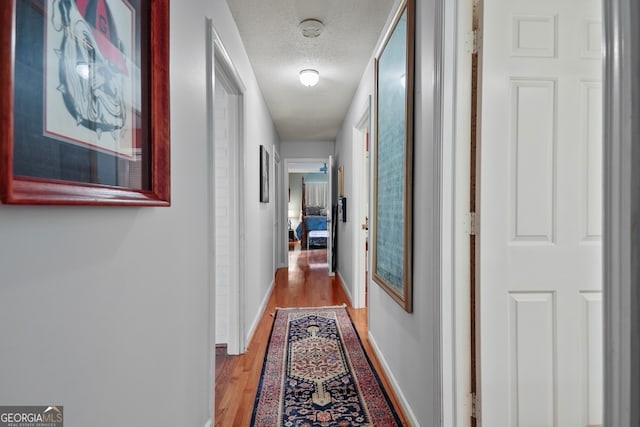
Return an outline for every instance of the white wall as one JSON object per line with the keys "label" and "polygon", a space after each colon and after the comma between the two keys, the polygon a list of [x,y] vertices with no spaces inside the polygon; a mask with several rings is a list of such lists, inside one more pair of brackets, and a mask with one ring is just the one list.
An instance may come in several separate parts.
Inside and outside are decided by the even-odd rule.
{"label": "white wall", "polygon": [[334,141],[319,141],[315,142],[301,141],[281,141],[281,157],[285,159],[325,159],[334,154],[334,149],[335,145]]}
{"label": "white wall", "polygon": [[[413,313],[407,313],[374,282],[369,282],[369,335],[392,380],[412,424],[428,426],[440,425],[439,320],[438,267],[439,257],[437,220],[439,173],[434,123],[435,105],[435,32],[436,0],[417,1],[416,22],[415,140],[414,147],[414,194],[413,252]],[[373,63],[369,64],[336,142],[336,155],[340,164],[351,165],[355,164],[353,144],[353,128],[366,110],[369,95],[373,95]],[[352,269],[356,267],[351,247],[357,223],[351,220],[340,230],[338,263],[340,276],[349,282],[353,275]],[[357,200],[357,178],[345,168],[345,194],[349,200]],[[347,288],[352,289],[353,283],[346,283]]]}
{"label": "white wall", "polygon": [[171,2],[171,172],[172,206],[168,208],[40,207],[0,206],[0,402],[4,404],[63,404],[68,427],[152,426],[203,426],[210,416],[211,389],[210,330],[210,299],[208,247],[206,74],[205,69],[205,16],[210,16],[233,54],[247,87],[246,103],[247,131],[247,232],[251,236],[261,233],[253,242],[248,255],[256,267],[247,272],[247,319],[255,318],[255,312],[272,279],[272,233],[272,205],[258,204],[258,141],[267,144],[278,139],[257,87],[224,1],[187,0]]}
{"label": "white wall", "polygon": [[0,206],[0,283],[0,401],[4,404],[57,404],[65,406],[65,426],[202,426],[209,417],[210,388],[208,252],[207,225],[206,105],[204,16],[212,13],[207,0],[189,0],[189,8],[178,2],[171,2],[171,170],[172,206],[168,208],[29,207]]}

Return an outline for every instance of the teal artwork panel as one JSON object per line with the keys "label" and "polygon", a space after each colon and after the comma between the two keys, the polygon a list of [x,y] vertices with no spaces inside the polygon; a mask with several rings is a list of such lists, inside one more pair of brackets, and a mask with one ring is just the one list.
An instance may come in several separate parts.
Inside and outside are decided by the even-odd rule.
{"label": "teal artwork panel", "polygon": [[378,62],[378,108],[376,200],[376,225],[375,232],[376,246],[375,257],[376,273],[394,291],[402,296],[404,283],[403,279],[405,248],[405,199],[407,190],[405,186],[406,164],[406,115],[407,104],[406,100],[407,36],[407,10],[401,16]]}

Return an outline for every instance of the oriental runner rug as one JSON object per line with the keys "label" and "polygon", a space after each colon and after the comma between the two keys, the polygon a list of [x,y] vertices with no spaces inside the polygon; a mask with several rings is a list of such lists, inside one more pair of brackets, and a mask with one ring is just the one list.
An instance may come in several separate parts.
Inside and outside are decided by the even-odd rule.
{"label": "oriental runner rug", "polygon": [[401,426],[400,421],[386,393],[363,348],[359,337],[345,307],[323,307],[299,309],[277,309],[266,352],[252,416],[251,426],[386,426]]}

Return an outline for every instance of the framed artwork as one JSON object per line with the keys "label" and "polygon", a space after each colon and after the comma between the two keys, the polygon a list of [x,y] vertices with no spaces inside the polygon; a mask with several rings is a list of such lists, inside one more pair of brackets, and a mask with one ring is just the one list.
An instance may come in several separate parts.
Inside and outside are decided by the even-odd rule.
{"label": "framed artwork", "polygon": [[347,201],[346,197],[339,197],[338,200],[338,214],[337,216],[341,222],[347,222]]}
{"label": "framed artwork", "polygon": [[260,145],[260,202],[265,203],[269,203],[269,153],[263,145]]}
{"label": "framed artwork", "polygon": [[408,312],[412,312],[412,173],[413,151],[414,32],[415,0],[405,0],[400,6],[384,39],[382,46],[375,59],[375,113],[376,138],[375,142],[372,226],[372,277],[386,292]]}
{"label": "framed artwork", "polygon": [[2,0],[0,6],[0,200],[8,204],[32,204],[168,206],[170,201],[169,60],[169,0]]}

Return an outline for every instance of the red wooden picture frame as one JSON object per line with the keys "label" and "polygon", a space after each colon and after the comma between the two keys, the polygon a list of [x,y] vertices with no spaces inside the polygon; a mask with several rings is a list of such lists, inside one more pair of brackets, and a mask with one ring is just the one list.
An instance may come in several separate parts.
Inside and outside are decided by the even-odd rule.
{"label": "red wooden picture frame", "polygon": [[[170,206],[169,25],[169,0],[98,0],[103,10],[102,22],[107,15],[104,10],[110,2],[119,1],[132,10],[132,16],[137,16],[138,25],[132,27],[137,33],[129,37],[138,49],[138,63],[127,62],[129,69],[139,73],[139,79],[131,78],[130,87],[139,84],[139,118],[135,130],[129,132],[139,143],[139,156],[128,164],[143,170],[139,173],[141,184],[129,187],[118,182],[102,182],[93,178],[92,172],[84,173],[91,178],[71,179],[47,176],[37,168],[54,170],[55,174],[64,176],[67,165],[76,161],[83,164],[79,168],[94,170],[102,157],[111,165],[120,165],[123,161],[115,155],[87,146],[80,146],[43,136],[43,126],[37,124],[26,133],[17,127],[25,124],[24,114],[17,124],[15,106],[24,104],[25,93],[19,93],[15,86],[17,76],[16,63],[16,47],[19,42],[26,43],[21,37],[32,39],[34,26],[21,28],[17,18],[19,8],[41,9],[44,28],[47,8],[53,7],[48,0],[1,0],[0,5],[0,200],[5,204],[50,205],[109,205],[132,206]],[[81,3],[86,11],[91,0],[52,0],[57,8],[61,2],[69,9]],[[27,170],[34,170],[34,174],[15,171],[17,162],[28,165]],[[64,149],[81,153],[80,160],[64,155]],[[63,147],[56,152],[56,160],[52,162],[49,155],[54,145]],[[32,96],[37,108],[44,109],[44,101],[39,101],[37,96]],[[46,119],[35,114],[34,122],[42,124]],[[92,128],[99,138],[105,136],[100,129]],[[45,142],[34,144],[28,140],[32,137]],[[116,172],[109,171],[109,179],[116,180]],[[44,59],[46,43],[43,39],[41,47]],[[52,17],[61,9],[50,9]],[[30,144],[26,149],[20,145],[26,142]],[[107,57],[110,49],[114,51],[113,46],[107,46]],[[110,22],[115,20],[109,11]],[[18,142],[17,131],[22,132]],[[35,78],[35,86],[41,83]],[[31,161],[31,155],[39,161]],[[94,39],[99,42],[100,34]],[[39,49],[37,42],[33,48]],[[32,55],[38,57],[39,51]]]}

